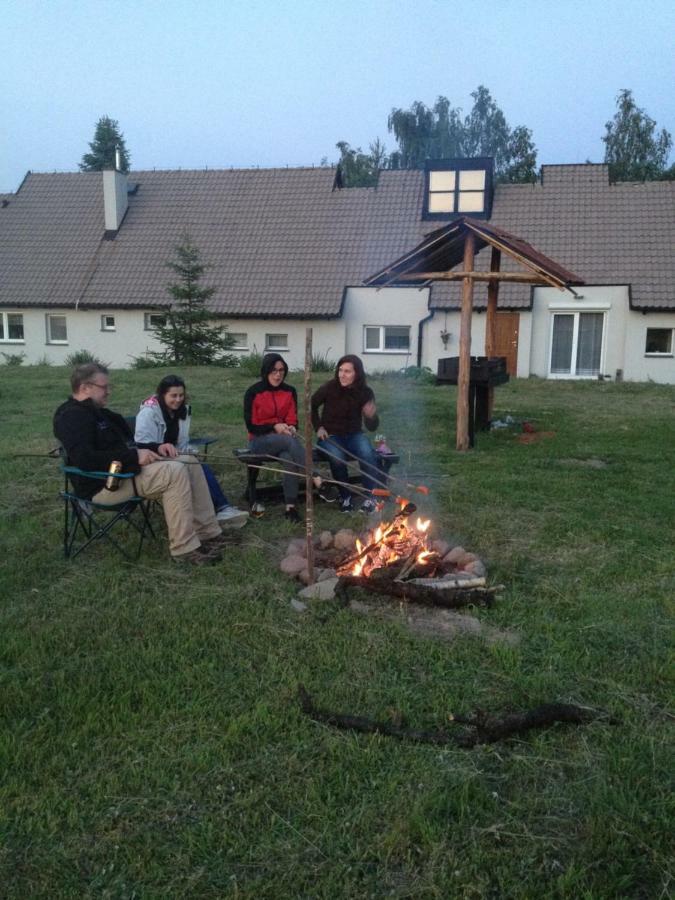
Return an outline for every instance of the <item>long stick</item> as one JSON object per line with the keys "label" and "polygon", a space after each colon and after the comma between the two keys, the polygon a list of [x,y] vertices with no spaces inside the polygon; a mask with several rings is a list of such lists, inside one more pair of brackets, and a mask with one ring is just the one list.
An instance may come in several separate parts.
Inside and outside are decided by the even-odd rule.
{"label": "long stick", "polygon": [[307,552],[308,585],[313,584],[315,580],[314,567],[313,527],[314,512],[313,508],[312,455],[311,391],[312,337],[313,332],[312,328],[306,328],[304,379],[304,406],[305,456],[305,471],[306,489],[305,487]]}

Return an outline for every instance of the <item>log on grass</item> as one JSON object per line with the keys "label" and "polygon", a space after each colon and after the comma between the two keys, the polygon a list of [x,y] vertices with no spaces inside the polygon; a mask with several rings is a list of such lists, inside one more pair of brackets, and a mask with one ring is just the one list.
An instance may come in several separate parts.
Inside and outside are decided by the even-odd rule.
{"label": "log on grass", "polygon": [[442,582],[437,582],[435,587],[420,584],[419,580],[415,582],[400,582],[388,579],[382,579],[360,576],[348,575],[339,577],[335,590],[337,595],[347,601],[348,591],[356,587],[377,594],[401,599],[429,606],[448,608],[459,608],[471,605],[490,607],[494,605],[496,588],[474,587],[441,587]]}

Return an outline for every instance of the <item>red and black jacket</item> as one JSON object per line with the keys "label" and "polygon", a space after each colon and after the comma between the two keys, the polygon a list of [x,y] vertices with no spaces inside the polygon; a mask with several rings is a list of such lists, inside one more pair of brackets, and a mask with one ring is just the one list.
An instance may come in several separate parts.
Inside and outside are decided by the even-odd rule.
{"label": "red and black jacket", "polygon": [[267,377],[276,363],[280,361],[285,365],[287,375],[288,369],[282,357],[277,354],[268,354],[264,357],[261,372],[261,380],[250,387],[246,392],[244,399],[244,418],[250,439],[273,432],[276,424],[282,423],[298,427],[297,405],[297,396],[295,388],[282,382],[276,389],[270,385]]}

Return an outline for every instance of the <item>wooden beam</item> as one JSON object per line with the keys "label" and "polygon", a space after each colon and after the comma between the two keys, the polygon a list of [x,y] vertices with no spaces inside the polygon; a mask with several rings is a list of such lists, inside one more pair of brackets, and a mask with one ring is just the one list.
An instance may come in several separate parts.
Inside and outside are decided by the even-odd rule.
{"label": "wooden beam", "polygon": [[565,289],[565,281],[559,277],[547,273],[542,266],[500,241],[492,235],[488,235],[477,229],[476,232],[480,237],[492,246],[503,251],[513,259],[519,262],[526,268],[536,273],[547,281],[548,284],[561,290]]}
{"label": "wooden beam", "polygon": [[[499,281],[493,278],[488,284],[487,294],[488,296],[486,322],[485,355],[489,358],[496,356],[496,322]],[[500,249],[492,245],[491,252],[491,273],[499,273],[500,268],[501,254]],[[487,400],[487,419],[491,422],[494,403],[494,386],[489,386]]]}
{"label": "wooden beam", "polygon": [[311,376],[313,332],[313,328],[306,328],[304,379],[304,426],[305,448],[305,480],[306,514],[305,518],[306,532],[307,566],[309,575],[308,584],[313,584],[315,580],[314,561],[313,529],[314,521],[313,496],[313,462],[312,455],[313,439],[311,417]]}
{"label": "wooden beam", "polygon": [[475,238],[472,232],[467,232],[464,248],[464,263],[465,275],[462,287],[462,300],[460,322],[459,365],[457,395],[456,432],[456,449],[461,452],[467,451],[470,445],[469,438],[469,390],[470,368],[471,332],[473,305],[473,281],[471,275],[474,263],[475,247]]}
{"label": "wooden beam", "polygon": [[557,283],[553,283],[542,276],[532,275],[526,273],[471,271],[449,271],[447,272],[420,272],[404,274],[397,276],[396,281],[448,281],[461,280],[468,277],[475,281],[482,282],[499,281],[547,286],[562,287]]}

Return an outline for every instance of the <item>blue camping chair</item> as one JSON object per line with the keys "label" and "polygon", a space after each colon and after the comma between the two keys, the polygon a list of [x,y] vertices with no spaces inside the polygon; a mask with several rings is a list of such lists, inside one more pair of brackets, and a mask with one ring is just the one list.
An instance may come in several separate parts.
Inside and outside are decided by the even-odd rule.
{"label": "blue camping chair", "polygon": [[[147,534],[154,540],[155,536],[148,513],[148,500],[139,496],[133,496],[119,503],[107,505],[78,497],[71,480],[72,476],[95,479],[104,482],[108,476],[108,472],[88,472],[64,463],[62,467],[65,483],[60,495],[64,501],[64,521],[63,544],[65,558],[73,559],[97,541],[106,541],[118,550],[123,557],[131,561],[138,560]],[[134,530],[138,535],[135,553],[130,554],[124,546],[113,536],[112,531],[125,525]],[[127,479],[135,477],[132,473],[121,473],[117,477]]]}

